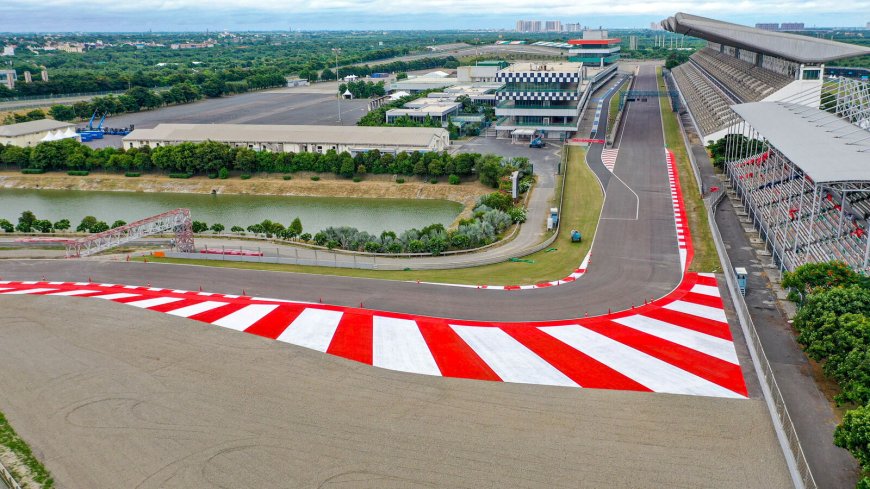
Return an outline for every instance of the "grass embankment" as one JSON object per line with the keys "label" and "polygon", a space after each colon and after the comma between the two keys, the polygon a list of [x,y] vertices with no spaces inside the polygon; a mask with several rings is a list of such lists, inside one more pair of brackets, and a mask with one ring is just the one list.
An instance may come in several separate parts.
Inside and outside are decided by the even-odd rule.
{"label": "grass embankment", "polygon": [[[707,211],[699,191],[680,129],[677,114],[672,111],[668,97],[659,97],[662,115],[666,145],[673,153],[678,167],[680,182],[686,210],[688,214],[690,230],[694,248],[694,259],[689,268],[691,272],[709,272],[718,271],[721,267],[707,219]],[[661,67],[657,67],[657,75],[659,91],[667,91],[662,75]]]}
{"label": "grass embankment", "polygon": [[[429,282],[468,284],[513,285],[530,284],[564,278],[576,268],[591,246],[603,202],[603,198],[598,181],[585,162],[585,149],[568,145],[569,150],[567,175],[559,235],[552,245],[555,250],[550,252],[542,251],[522,258],[533,262],[506,262],[478,267],[448,270],[425,270],[391,271],[358,270],[321,267],[239,262],[177,259],[148,257],[149,262],[188,264],[230,268],[278,271],[395,280],[417,280]],[[579,229],[583,235],[583,242],[579,244],[569,242],[571,229]]]}
{"label": "grass embankment", "polygon": [[[8,462],[7,457],[3,457],[5,466],[16,480],[23,487],[35,487],[27,482],[32,481],[42,488],[47,489],[54,487],[54,481],[50,474],[44,466],[32,453],[26,442],[15,432],[2,413],[0,413],[0,447],[11,453],[14,463]],[[0,486],[4,485],[0,481]]]}

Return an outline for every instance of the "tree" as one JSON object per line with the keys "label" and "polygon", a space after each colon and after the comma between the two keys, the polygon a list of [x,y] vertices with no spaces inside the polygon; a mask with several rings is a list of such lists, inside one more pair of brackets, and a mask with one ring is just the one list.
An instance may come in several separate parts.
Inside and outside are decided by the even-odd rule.
{"label": "tree", "polygon": [[70,121],[76,118],[76,114],[73,106],[57,104],[50,107],[49,113],[51,116],[53,118],[60,121]]}
{"label": "tree", "polygon": [[192,223],[192,231],[195,233],[200,233],[204,232],[209,229],[209,227],[205,222],[199,221],[194,220]]}
{"label": "tree", "polygon": [[337,77],[335,73],[331,70],[329,68],[325,68],[321,73],[320,75],[320,79],[325,81],[328,80],[335,80]]}
{"label": "tree", "polygon": [[90,232],[93,233],[99,233],[104,232],[110,229],[107,223],[103,221],[98,221],[91,227]]}
{"label": "tree", "polygon": [[210,98],[216,98],[221,96],[225,92],[226,88],[224,81],[215,76],[209,78],[199,86],[203,95]]}
{"label": "tree", "polygon": [[291,233],[291,238],[302,235],[303,229],[301,221],[299,217],[296,217],[291,223],[287,230]]}
{"label": "tree", "polygon": [[[857,273],[843,261],[830,261],[832,262],[811,263],[799,266],[792,272],[784,272],[782,286],[793,289],[802,294],[807,294],[818,288],[827,289],[838,286],[861,285],[865,287],[870,286],[866,277]],[[792,300],[798,300],[797,295],[791,295]]]}
{"label": "tree", "polygon": [[85,216],[75,230],[78,232],[93,232],[91,231],[97,223],[97,219],[93,216]]}
{"label": "tree", "polygon": [[35,109],[28,112],[27,111],[26,117],[30,120],[38,120],[45,119],[46,116],[44,112],[40,109]]}
{"label": "tree", "polygon": [[28,233],[32,231],[33,224],[37,221],[35,214],[31,211],[27,210],[22,212],[21,216],[18,219],[18,224],[15,228],[20,232]]}
{"label": "tree", "polygon": [[71,225],[69,220],[67,219],[62,219],[52,224],[55,230],[62,231],[67,230],[69,229]]}
{"label": "tree", "polygon": [[113,222],[111,226],[112,229],[117,228],[123,226],[127,224],[125,221],[121,220],[117,220]]}
{"label": "tree", "polygon": [[33,230],[37,231],[41,233],[51,233],[53,230],[51,221],[47,220],[35,220],[32,226]]}
{"label": "tree", "polygon": [[480,182],[490,187],[497,188],[500,180],[504,172],[504,169],[501,163],[501,157],[496,155],[485,155],[479,163],[477,169],[479,176]]}
{"label": "tree", "polygon": [[346,178],[351,178],[354,173],[354,161],[351,159],[346,159],[342,161],[340,169],[340,175]]}
{"label": "tree", "polygon": [[239,234],[243,234],[245,230],[245,229],[240,226],[234,225],[236,226],[232,226],[230,230],[232,233]]}
{"label": "tree", "polygon": [[864,470],[870,469],[870,406],[863,406],[856,409],[849,411],[844,415],[842,423],[835,429],[834,438],[834,443],[838,446],[847,450],[854,456]]}
{"label": "tree", "polygon": [[225,229],[224,225],[220,224],[221,223],[216,223],[211,226],[211,230],[216,234],[218,234],[224,231]]}
{"label": "tree", "polygon": [[10,233],[14,232],[15,229],[11,222],[5,219],[0,219],[0,229],[1,229],[6,233]]}

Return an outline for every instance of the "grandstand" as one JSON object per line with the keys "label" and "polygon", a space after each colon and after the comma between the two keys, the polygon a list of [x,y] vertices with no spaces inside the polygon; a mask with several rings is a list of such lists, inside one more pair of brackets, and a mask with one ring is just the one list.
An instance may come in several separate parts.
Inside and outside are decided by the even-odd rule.
{"label": "grandstand", "polygon": [[689,61],[671,72],[700,132],[709,140],[726,137],[725,171],[730,185],[740,197],[746,212],[779,266],[789,270],[806,263],[838,259],[865,273],[870,272],[870,116],[870,83],[847,78],[823,81],[824,62],[849,56],[870,55],[870,49],[813,38],[765,31],[678,13],[662,23],[666,29],[706,39],[709,46],[692,55]]}
{"label": "grandstand", "polygon": [[[797,93],[805,93],[814,88],[820,95],[825,63],[833,60],[870,53],[869,48],[799,35],[768,31],[686,14],[680,13],[661,22],[665,29],[707,40],[707,46],[691,56],[689,62],[674,68],[672,75],[704,140],[719,140],[738,119],[728,106],[733,104],[781,100]],[[818,102],[807,99],[811,105]]]}

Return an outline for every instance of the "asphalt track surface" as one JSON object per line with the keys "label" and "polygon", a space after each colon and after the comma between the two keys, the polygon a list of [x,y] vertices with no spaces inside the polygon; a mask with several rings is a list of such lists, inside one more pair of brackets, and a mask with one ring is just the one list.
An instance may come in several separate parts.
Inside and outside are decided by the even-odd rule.
{"label": "asphalt track surface", "polygon": [[[201,287],[214,292],[237,294],[244,290],[250,295],[350,306],[413,314],[462,319],[498,321],[529,321],[567,319],[625,309],[665,295],[676,287],[681,277],[676,235],[669,189],[660,112],[658,100],[651,98],[646,102],[633,102],[624,129],[614,175],[620,178],[609,178],[605,187],[607,194],[592,250],[592,259],[586,275],[574,283],[557,287],[519,292],[456,288],[436,285],[341,277],[157,264],[86,261],[13,261],[0,263],[0,277],[6,280],[33,280],[45,276],[48,280],[79,281],[90,279],[102,282],[132,284],[151,284],[156,287],[195,289]],[[656,80],[654,66],[641,66],[635,88],[655,90]],[[592,146],[589,159],[590,167],[599,175],[606,177],[610,174],[595,155],[601,149]],[[606,125],[606,111],[601,114],[601,123]],[[408,281],[414,281],[413,272],[408,272]]]}
{"label": "asphalt track surface", "polygon": [[388,371],[263,338],[108,301],[62,297],[0,296],[0,407],[64,488],[227,488],[231,487],[390,488],[448,487],[453,488],[638,488],[786,488],[790,483],[763,401],[554,387],[450,379]]}

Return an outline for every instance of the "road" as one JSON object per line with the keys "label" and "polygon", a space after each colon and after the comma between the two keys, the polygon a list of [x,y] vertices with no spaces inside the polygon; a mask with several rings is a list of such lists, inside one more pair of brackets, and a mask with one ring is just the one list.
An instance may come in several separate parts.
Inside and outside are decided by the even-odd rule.
{"label": "road", "polygon": [[[392,487],[788,487],[790,481],[763,401],[553,387],[437,378],[383,370],[258,337],[104,301],[32,296],[0,296],[5,325],[0,330],[0,405],[18,431],[41,453],[58,480],[68,487]],[[493,291],[324,276],[119,262],[26,260],[0,262],[0,276],[5,280],[87,280],[206,290],[283,298],[324,302],[411,313],[495,321],[559,319],[623,308],[669,291],[680,278],[658,100],[632,104],[613,177],[604,185],[607,193],[588,274],[573,284],[523,292]],[[656,84],[653,67],[642,68],[636,83],[642,89]],[[598,175],[604,166],[593,156],[589,161]]]}
{"label": "road", "polygon": [[[536,320],[573,318],[627,308],[664,295],[674,288],[681,277],[663,147],[663,137],[658,101],[650,99],[646,102],[633,102],[625,127],[615,171],[616,178],[610,178],[605,186],[607,193],[593,248],[591,266],[586,275],[575,283],[547,289],[524,291],[520,294],[502,291],[460,289],[435,285],[364,279],[153,264],[82,261],[17,261],[0,263],[0,275],[5,279],[28,280],[45,275],[51,280],[81,280],[88,277],[105,282],[138,284],[149,282],[154,285],[195,289],[203,285],[216,292],[236,293],[243,288],[250,294],[276,298],[324,302],[357,307],[362,302],[369,308],[434,316],[449,314],[453,318],[499,320]],[[636,81],[638,89],[653,89],[656,83],[654,66],[643,66]],[[604,178],[603,165],[594,159],[595,149],[593,145],[590,160],[591,168]],[[414,281],[413,273],[409,272],[408,280]]]}

